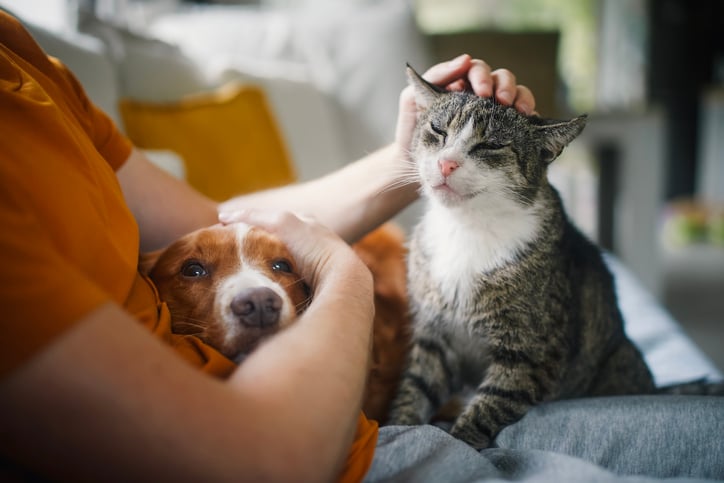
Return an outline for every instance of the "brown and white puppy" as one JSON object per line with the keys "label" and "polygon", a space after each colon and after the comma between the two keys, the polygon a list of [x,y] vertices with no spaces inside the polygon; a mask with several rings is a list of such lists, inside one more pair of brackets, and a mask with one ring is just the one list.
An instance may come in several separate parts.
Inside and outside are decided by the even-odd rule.
{"label": "brown and white puppy", "polygon": [[172,317],[172,332],[196,336],[232,360],[239,362],[264,339],[291,324],[299,313],[305,309],[310,299],[310,289],[297,272],[295,263],[289,251],[275,236],[261,229],[242,224],[217,225],[199,230],[182,237],[163,250],[142,256],[140,267],[156,285],[161,299],[167,304]]}
{"label": "brown and white puppy", "polygon": [[[312,291],[300,275],[292,255],[279,239],[265,230],[239,223],[225,226],[217,225],[196,231],[181,238],[163,250],[142,255],[138,268],[154,282],[161,298],[168,306],[172,319],[172,330],[176,333],[196,336],[238,364],[265,339],[293,323],[309,304]],[[398,384],[409,340],[409,320],[407,308],[404,236],[398,227],[388,224],[376,230],[352,247],[371,270],[374,280],[375,314],[372,362],[363,409],[368,417],[384,423],[389,404]]]}

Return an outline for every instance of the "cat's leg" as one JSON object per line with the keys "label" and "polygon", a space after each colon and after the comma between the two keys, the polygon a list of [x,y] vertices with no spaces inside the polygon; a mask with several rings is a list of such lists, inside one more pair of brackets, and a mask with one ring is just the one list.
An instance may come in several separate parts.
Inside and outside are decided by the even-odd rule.
{"label": "cat's leg", "polygon": [[653,381],[653,377],[640,352],[630,340],[626,339],[604,362],[600,368],[596,377],[586,395],[591,396],[622,395],[637,394],[654,394],[655,385]]}
{"label": "cat's leg", "polygon": [[397,394],[392,403],[387,424],[414,425],[427,423],[436,412],[449,398],[459,385],[459,370],[457,358],[443,339],[427,337],[415,337],[409,354],[407,367],[402,376]]}
{"label": "cat's leg", "polygon": [[450,432],[453,436],[464,441],[476,449],[486,449],[498,433],[505,427],[517,421],[524,416],[529,409],[543,401],[554,397],[555,377],[551,377],[551,371],[523,364],[526,367],[512,367],[493,363],[489,367],[483,382],[479,385],[474,396],[469,402],[465,409],[455,422]]}

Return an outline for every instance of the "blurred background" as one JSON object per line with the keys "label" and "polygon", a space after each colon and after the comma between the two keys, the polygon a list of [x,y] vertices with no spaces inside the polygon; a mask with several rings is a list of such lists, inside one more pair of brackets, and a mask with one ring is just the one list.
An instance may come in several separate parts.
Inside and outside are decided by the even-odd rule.
{"label": "blurred background", "polygon": [[[377,148],[392,139],[399,91],[405,86],[404,66],[407,61],[419,70],[465,52],[486,60],[493,68],[506,67],[536,94],[538,112],[545,117],[568,117],[586,112],[591,120],[583,134],[552,167],[551,178],[562,193],[571,217],[587,234],[623,261],[657,302],[661,303],[720,368],[724,370],[724,0],[374,0],[341,2],[317,0],[215,1],[145,0],[0,0],[1,4],[35,26],[33,32],[46,49],[72,66],[91,96],[132,136],[132,116],[118,105],[122,101],[179,107],[185,98],[212,93],[229,83],[258,86],[264,95],[298,179],[314,177]],[[133,139],[141,146],[154,149],[158,162],[183,177],[187,167],[183,153],[171,146],[143,146],[145,140]],[[420,214],[416,205],[397,220],[408,229]]]}

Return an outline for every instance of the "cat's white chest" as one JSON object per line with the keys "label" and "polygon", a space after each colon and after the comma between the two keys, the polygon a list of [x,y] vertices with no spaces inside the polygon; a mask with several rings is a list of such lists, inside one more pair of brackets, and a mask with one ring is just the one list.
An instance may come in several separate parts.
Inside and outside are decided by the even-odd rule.
{"label": "cat's white chest", "polygon": [[424,235],[420,242],[430,256],[429,265],[431,275],[440,289],[442,297],[458,306],[466,306],[476,294],[480,277],[512,262],[524,247],[535,238],[538,225],[534,207],[523,208],[515,205],[501,204],[497,206],[489,206],[482,210],[477,207],[467,207],[452,209],[431,203],[422,221],[424,225]]}

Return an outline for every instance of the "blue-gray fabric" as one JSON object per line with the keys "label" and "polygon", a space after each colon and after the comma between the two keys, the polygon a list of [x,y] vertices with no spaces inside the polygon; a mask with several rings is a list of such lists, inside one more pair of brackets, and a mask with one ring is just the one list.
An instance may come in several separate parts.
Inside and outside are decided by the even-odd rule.
{"label": "blue-gray fabric", "polygon": [[669,482],[724,480],[724,398],[697,396],[631,396],[570,400],[544,404],[531,410],[521,421],[504,429],[495,440],[494,447],[478,452],[436,427],[428,425],[412,427],[394,426],[381,428],[375,457],[365,482],[382,482],[447,483],[513,481],[550,483],[575,482],[651,482],[665,480]]}

